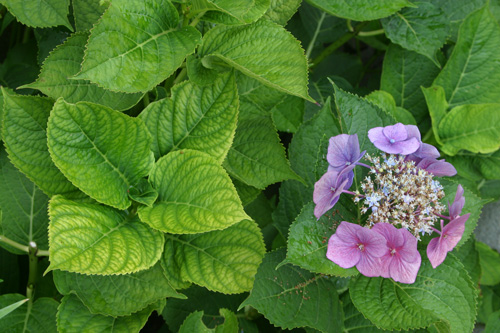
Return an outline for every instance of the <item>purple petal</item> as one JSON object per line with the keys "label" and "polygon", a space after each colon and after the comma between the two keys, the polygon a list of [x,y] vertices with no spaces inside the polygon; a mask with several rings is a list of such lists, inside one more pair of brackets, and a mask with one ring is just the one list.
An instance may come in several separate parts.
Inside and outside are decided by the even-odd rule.
{"label": "purple petal", "polygon": [[464,191],[463,187],[459,184],[457,188],[457,190],[453,204],[449,207],[449,214],[452,219],[453,219],[459,216],[464,206],[465,202],[465,198],[463,197]]}
{"label": "purple petal", "polygon": [[417,260],[411,263],[395,258],[391,263],[389,269],[390,273],[390,277],[395,281],[402,283],[410,284],[415,282],[421,263],[421,257],[419,253]]}
{"label": "purple petal", "polygon": [[348,243],[359,244],[360,240],[357,234],[359,230],[364,229],[362,226],[344,221],[343,220],[339,226],[338,226],[336,230],[335,235],[340,238],[343,242]]}
{"label": "purple petal", "polygon": [[333,170],[341,172],[344,167],[355,164],[361,158],[358,139],[357,134],[351,135],[341,134],[331,138],[330,137],[327,157],[327,161],[328,161]]}
{"label": "purple petal", "polygon": [[419,130],[417,126],[413,125],[404,125],[405,128],[407,132],[408,138],[410,138],[415,137],[420,143],[421,139],[421,135]]}
{"label": "purple petal", "polygon": [[383,128],[383,133],[388,141],[392,139],[393,140],[397,142],[398,141],[404,141],[408,138],[408,134],[404,124],[398,123],[396,124],[391,126],[387,126]]}
{"label": "purple petal", "polygon": [[[314,214],[318,220],[323,214],[334,206],[338,200],[341,193],[342,189],[337,189],[338,172],[334,171],[330,171],[326,173],[315,183],[313,195],[313,200],[316,205],[314,210]],[[334,191],[331,191],[333,187]]]}
{"label": "purple petal", "polygon": [[350,268],[356,265],[359,261],[361,256],[361,252],[355,244],[349,242],[347,243],[343,241],[335,234],[330,237],[328,244],[327,251],[327,258],[332,261],[336,264],[343,268]]}
{"label": "purple petal", "polygon": [[418,253],[417,244],[418,242],[414,235],[409,232],[408,230],[404,229],[399,229],[399,231],[402,235],[404,239],[404,245],[397,250],[399,255],[401,259],[409,263],[414,263],[418,261],[421,261],[421,257],[419,251]]}
{"label": "purple petal", "polygon": [[370,255],[365,253],[360,255],[360,259],[356,266],[360,273],[368,277],[377,277],[381,275],[381,265],[380,258],[374,257]]}
{"label": "purple petal", "polygon": [[387,141],[387,139],[383,133],[383,127],[377,127],[370,129],[368,132],[368,136],[369,140],[373,143],[376,141]]}
{"label": "purple petal", "polygon": [[453,165],[449,163],[444,160],[437,160],[433,158],[423,158],[417,165],[418,167],[427,171],[435,176],[441,177],[442,176],[454,176],[457,172]]}
{"label": "purple petal", "polygon": [[456,246],[462,237],[465,229],[465,223],[470,216],[470,213],[469,213],[455,219],[451,221],[443,228],[442,233],[442,237],[441,235],[443,245],[450,251]]}
{"label": "purple petal", "polygon": [[364,249],[363,253],[375,257],[380,257],[386,254],[387,248],[387,242],[385,238],[381,235],[374,231],[366,228],[362,228],[357,231],[357,235],[360,241],[364,245]]}
{"label": "purple petal", "polygon": [[386,223],[377,223],[370,229],[382,235],[387,241],[387,246],[390,248],[394,248],[402,246],[404,243],[404,239],[402,234],[392,224]]}
{"label": "purple petal", "polygon": [[378,141],[374,141],[373,144],[379,149],[387,153],[392,154],[401,154],[406,155],[410,154],[414,152],[418,149],[420,145],[419,141],[415,138],[411,138],[404,141],[395,141],[393,144],[389,141],[384,141],[380,140]]}
{"label": "purple petal", "polygon": [[428,158],[426,157],[432,158],[436,158],[440,157],[440,154],[438,150],[433,146],[429,144],[423,143],[422,142],[420,147],[413,155],[420,158]]}
{"label": "purple petal", "polygon": [[433,268],[435,268],[441,264],[445,259],[447,255],[448,251],[442,244],[442,237],[436,237],[429,242],[426,252],[429,259]]}

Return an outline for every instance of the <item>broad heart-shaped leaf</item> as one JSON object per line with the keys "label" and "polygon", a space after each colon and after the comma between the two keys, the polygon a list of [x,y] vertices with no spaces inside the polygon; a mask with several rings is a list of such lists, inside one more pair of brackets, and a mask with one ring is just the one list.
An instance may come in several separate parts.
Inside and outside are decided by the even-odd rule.
{"label": "broad heart-shaped leaf", "polygon": [[450,155],[455,155],[459,150],[464,149],[476,153],[491,153],[497,151],[500,147],[500,104],[475,104],[471,105],[461,105],[454,108],[443,117],[438,126],[439,138],[443,145],[441,148],[444,152]]}
{"label": "broad heart-shaped leaf", "polygon": [[226,309],[220,309],[220,314],[224,319],[224,323],[219,325],[215,329],[210,329],[203,323],[202,318],[204,315],[204,311],[198,311],[194,312],[187,317],[180,328],[178,333],[204,332],[227,333],[231,333],[238,332],[238,321],[234,313]]}
{"label": "broad heart-shaped leaf", "polygon": [[254,286],[248,298],[241,304],[240,308],[247,305],[254,307],[261,313],[274,325],[289,329],[306,326],[314,328],[324,332],[339,332],[343,330],[342,309],[335,286],[335,279],[321,275],[317,275],[292,265],[285,265],[276,269],[277,265],[285,258],[285,250],[281,249],[267,254],[258,270]]}
{"label": "broad heart-shaped leaf", "polygon": [[100,17],[106,9],[109,4],[104,1],[84,0],[72,0],[73,10],[73,15],[75,19],[75,25],[77,31],[81,31],[90,30]]}
{"label": "broad heart-shaped leaf", "polygon": [[230,294],[248,291],[252,288],[254,277],[265,253],[265,248],[260,230],[254,221],[244,220],[224,230],[218,230],[196,235],[184,235],[177,237],[166,234],[166,242],[171,244],[170,248],[172,252],[163,254],[165,260],[169,261],[168,257],[172,257],[176,267],[180,269],[179,275],[182,279],[205,287],[210,290]]}
{"label": "broad heart-shaped leaf", "polygon": [[344,277],[347,276],[355,275],[359,272],[354,268],[344,269],[327,259],[326,254],[328,242],[334,228],[342,221],[354,221],[356,217],[354,216],[353,212],[343,206],[341,200],[335,205],[333,216],[325,214],[318,221],[313,213],[315,204],[311,202],[305,205],[295,221],[290,227],[287,250],[287,257],[286,261],[313,272]]}
{"label": "broad heart-shaped leaf", "polygon": [[157,189],[159,194],[158,201],[153,207],[140,207],[139,212],[140,219],[152,227],[165,232],[181,234],[198,233],[226,228],[248,217],[244,211],[236,191],[228,175],[223,169],[213,158],[206,154],[195,150],[183,150],[170,153],[158,160],[150,176],[150,183]]}
{"label": "broad heart-shaped leaf", "polygon": [[264,19],[251,24],[242,26],[227,26],[219,25],[207,32],[198,53],[205,67],[212,67],[213,59],[217,58],[240,71],[244,74],[258,80],[263,84],[287,93],[312,101],[307,92],[307,61],[299,42],[287,31],[283,27]]}
{"label": "broad heart-shaped leaf", "polygon": [[[1,213],[0,228],[2,235],[10,239],[26,246],[31,242],[35,242],[40,250],[48,250],[48,244],[47,228],[48,224],[47,207],[49,198],[34,184],[8,161],[7,154],[4,149],[0,146],[0,209]],[[10,251],[17,254],[26,254],[12,247],[5,247]]]}
{"label": "broad heart-shaped leaf", "polygon": [[271,0],[270,6],[267,11],[264,15],[265,18],[270,20],[278,24],[285,26],[288,21],[298,9],[300,5],[302,0]]}
{"label": "broad heart-shaped leaf", "polygon": [[[44,297],[35,300],[30,310],[27,305],[29,304],[25,303],[14,311],[10,313],[0,321],[0,325],[3,332],[57,332],[56,321],[56,314],[59,303],[53,299]],[[0,296],[0,309],[26,298],[25,296],[18,294],[5,294]]]}
{"label": "broad heart-shaped leaf", "polygon": [[430,60],[424,56],[412,51],[406,50],[395,44],[391,44],[385,54],[381,79],[380,89],[388,92],[393,96],[397,106],[404,108],[411,112],[415,118],[416,122],[421,126],[423,121],[429,127],[428,119],[429,117],[423,94],[420,88],[422,86],[426,87],[431,85],[434,79],[439,72],[439,68]]}
{"label": "broad heart-shaped leaf", "polygon": [[[477,196],[470,190],[466,187],[464,187],[464,192],[465,204],[460,215],[471,214],[465,224],[465,230],[463,235],[457,246],[459,247],[465,243],[469,239],[477,225],[477,222],[481,214],[482,207],[490,200],[480,198]],[[448,202],[452,203],[455,197],[455,196],[459,183],[447,177],[446,179],[439,179],[440,183],[444,187],[445,197],[440,201],[447,206]]]}
{"label": "broad heart-shaped leaf", "polygon": [[85,275],[76,273],[65,272],[58,270],[54,271],[54,281],[59,292],[64,295],[72,293],[76,294],[81,301],[87,306],[92,313],[113,316],[125,316],[136,312],[142,310],[154,302],[167,297],[187,298],[175,291],[167,280],[159,263],[158,263],[150,269],[131,274],[115,276]]}
{"label": "broad heart-shaped leaf", "polygon": [[497,103],[500,90],[500,56],[498,49],[500,42],[500,28],[497,22],[489,11],[488,4],[481,9],[474,12],[467,17],[460,27],[458,40],[448,61],[433,83],[444,88],[450,108],[464,104]]}
{"label": "broad heart-shaped leaf", "polygon": [[92,198],[102,203],[121,209],[127,208],[131,203],[128,197],[127,192],[130,187],[136,185],[142,177],[148,174],[154,163],[154,156],[150,149],[151,138],[142,120],[128,116],[101,105],[85,102],[70,105],[60,98],[55,104],[49,118],[47,135],[50,154],[55,164],[70,181]]}
{"label": "broad heart-shaped leaf", "polygon": [[97,314],[93,314],[73,293],[69,295],[64,296],[58,309],[57,314],[57,327],[59,332],[85,332],[106,333],[110,332],[114,333],[123,332],[138,332],[143,328],[152,312],[163,305],[166,302],[163,300],[151,305],[140,311],[129,316],[114,317]]}
{"label": "broad heart-shaped leaf", "polygon": [[184,82],[173,87],[171,99],[164,99],[152,103],[141,113],[140,117],[146,125],[153,138],[152,149],[157,159],[171,151],[182,149],[196,149],[204,152],[212,156],[221,163],[224,159],[231,145],[236,128],[238,109],[238,95],[233,72],[218,76],[212,85],[199,86],[189,81]]}
{"label": "broad heart-shaped leaf", "polygon": [[194,51],[195,47],[200,42],[201,36],[198,30],[190,26],[178,29],[179,17],[176,9],[169,0],[113,0],[108,9],[91,31],[81,71],[75,78],[80,79],[87,79],[107,89],[131,93],[148,91],[172,74],[181,64],[186,56]]}
{"label": "broad heart-shaped leaf", "polygon": [[402,8],[412,4],[406,0],[379,0],[375,3],[369,0],[307,0],[307,2],[321,9],[331,15],[358,21],[368,21],[386,17],[398,11]]}
{"label": "broad heart-shaped leaf", "polygon": [[60,196],[54,196],[51,200],[49,206],[50,223],[49,228],[49,253],[50,265],[48,270],[60,269],[74,273],[108,275],[133,273],[151,267],[160,259],[164,244],[164,239],[161,233],[150,228],[135,217],[129,218],[124,212],[108,207],[97,204],[85,203],[79,203],[65,199]]}
{"label": "broad heart-shaped leaf", "polygon": [[43,0],[29,1],[5,0],[0,0],[0,3],[7,7],[8,10],[22,23],[28,26],[33,27],[43,28],[62,25],[65,26],[71,30],[74,30],[68,20],[69,8],[69,0]]}
{"label": "broad heart-shaped leaf", "polygon": [[273,220],[275,225],[283,237],[287,238],[289,225],[293,222],[305,204],[311,201],[314,187],[314,183],[318,180],[313,166],[317,163],[318,159],[326,159],[326,151],[322,151],[323,143],[328,141],[330,137],[340,134],[338,123],[331,110],[329,97],[321,110],[311,119],[301,125],[292,139],[289,148],[289,155],[291,166],[305,181],[307,186],[295,180],[287,180],[282,183],[279,194],[280,198],[277,209],[273,212]]}
{"label": "broad heart-shaped leaf", "polygon": [[110,91],[97,86],[97,85],[85,80],[69,79],[80,71],[80,65],[83,59],[85,47],[89,36],[89,32],[81,32],[72,35],[66,41],[51,52],[44,62],[38,80],[32,83],[22,86],[22,88],[31,88],[39,90],[48,96],[56,99],[62,96],[68,103],[76,103],[80,101],[86,101],[104,105],[119,111],[127,110],[139,101],[143,94],[139,93],[131,94]]}
{"label": "broad heart-shaped leaf", "polygon": [[436,53],[443,45],[448,37],[450,28],[448,19],[440,8],[428,0],[426,1],[417,1],[412,3],[417,7],[403,9],[403,10],[381,21],[387,36],[392,42],[400,45],[406,49],[414,51],[427,57],[431,60],[439,67],[441,67],[436,57]]}
{"label": "broad heart-shaped leaf", "polygon": [[422,264],[414,284],[403,284],[395,282],[391,279],[378,278],[371,278],[360,275],[356,278],[351,279],[349,291],[353,302],[358,310],[378,327],[387,330],[394,329],[398,330],[425,327],[439,320],[443,321],[448,324],[450,332],[472,332],[476,315],[476,307],[477,291],[475,287],[462,264],[453,255],[449,254],[446,260],[434,270],[429,261],[423,258],[426,254],[422,253]]}
{"label": "broad heart-shaped leaf", "polygon": [[47,145],[47,122],[53,105],[53,101],[47,98],[31,96],[9,95],[2,89],[4,97],[4,113],[3,128],[2,132],[7,152],[12,163],[24,173],[48,195],[61,194],[67,194],[77,191],[77,188],[71,184],[55,165],[50,156]]}
{"label": "broad heart-shaped leaf", "polygon": [[224,321],[223,316],[220,316],[219,309],[224,308],[236,313],[239,305],[243,302],[247,295],[245,294],[225,295],[220,293],[212,292],[203,287],[193,285],[188,289],[181,291],[187,296],[187,300],[175,299],[169,299],[163,311],[162,316],[172,332],[177,332],[184,321],[189,314],[195,311],[204,311],[204,321],[208,327],[213,327],[220,324]]}

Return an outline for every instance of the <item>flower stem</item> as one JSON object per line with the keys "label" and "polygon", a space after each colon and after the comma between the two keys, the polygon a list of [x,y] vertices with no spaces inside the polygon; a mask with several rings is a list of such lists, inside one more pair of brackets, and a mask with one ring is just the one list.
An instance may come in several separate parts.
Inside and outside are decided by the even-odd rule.
{"label": "flower stem", "polygon": [[306,58],[309,59],[315,44],[317,37],[318,36],[323,22],[325,17],[326,17],[326,12],[322,12],[321,16],[318,21],[317,26],[312,39],[311,40],[308,46],[306,53]]}
{"label": "flower stem", "polygon": [[356,165],[362,166],[367,168],[370,169],[372,168],[368,165],[360,162],[357,162]]}
{"label": "flower stem", "polygon": [[449,220],[451,220],[451,217],[442,215],[440,214],[435,213],[436,216]]}

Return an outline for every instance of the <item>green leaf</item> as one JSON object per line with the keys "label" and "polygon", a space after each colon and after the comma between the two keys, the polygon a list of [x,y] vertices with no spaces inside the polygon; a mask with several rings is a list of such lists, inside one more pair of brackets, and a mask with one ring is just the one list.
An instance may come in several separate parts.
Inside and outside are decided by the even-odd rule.
{"label": "green leaf", "polygon": [[3,136],[7,152],[12,163],[24,173],[48,195],[61,194],[68,194],[77,190],[59,170],[51,159],[47,146],[47,122],[53,105],[53,101],[47,98],[31,96],[9,95],[2,89],[4,97],[4,105]]}
{"label": "green leaf", "polygon": [[164,239],[161,233],[150,228],[135,217],[129,217],[123,212],[102,205],[86,203],[79,203],[64,199],[60,196],[56,196],[51,199],[49,207],[50,222],[49,229],[49,240],[50,244],[49,253],[50,265],[48,270],[59,269],[75,273],[107,275],[131,273],[146,269],[152,266],[160,259],[164,244]]}
{"label": "green leaf", "polygon": [[348,292],[346,292],[341,295],[341,301],[343,306],[344,318],[344,325],[347,332],[358,333],[377,333],[382,332],[372,322],[364,317],[356,308],[352,302]]}
{"label": "green leaf", "polygon": [[436,53],[444,44],[449,34],[449,22],[443,11],[439,7],[428,1],[417,1],[412,3],[417,7],[404,9],[394,15],[382,20],[382,24],[387,37],[394,43],[401,45],[403,48],[414,51],[425,56],[431,60],[439,67],[441,67],[436,57]]}
{"label": "green leaf", "polygon": [[240,113],[234,142],[222,166],[235,178],[259,189],[263,189],[269,185],[287,179],[301,179],[290,168],[285,152],[273,123],[271,115],[268,110],[280,103],[283,94],[273,92],[265,94],[270,89],[261,85],[256,80],[248,80],[243,77],[241,81],[242,85],[251,85],[251,89],[247,91],[240,91]]}
{"label": "green leaf", "polygon": [[22,23],[28,26],[33,27],[43,28],[62,25],[73,31],[73,28],[68,20],[69,8],[69,0],[46,0],[26,1],[28,2],[13,0],[0,0],[0,3],[7,7],[8,10]]}
{"label": "green leaf", "polygon": [[264,19],[265,18],[278,24],[284,26],[297,10],[303,0],[271,0],[270,5],[267,11],[264,15]]}
{"label": "green leaf", "polygon": [[203,15],[203,20],[228,25],[234,25],[250,23],[254,22],[261,17],[262,17],[269,7],[270,3],[270,0],[251,0],[253,1],[244,0],[236,2],[229,0],[206,0],[209,9],[214,9],[215,11],[210,10]]}
{"label": "green leaf", "polygon": [[416,121],[412,114],[408,111],[402,108],[397,106],[394,99],[391,94],[384,91],[379,90],[375,90],[364,98],[369,101],[376,105],[390,115],[398,122],[409,125],[417,125]]}
{"label": "green leaf", "polygon": [[221,308],[229,309],[231,311],[236,312],[239,305],[243,302],[247,295],[245,294],[226,295],[209,291],[205,288],[197,286],[193,286],[187,289],[182,292],[187,296],[187,300],[175,299],[169,299],[162,315],[172,332],[177,332],[184,321],[189,314],[195,311],[203,311],[203,318],[205,323],[209,328],[217,326],[223,322],[224,317],[220,315],[219,310]]}
{"label": "green leaf", "polygon": [[[55,28],[47,28],[45,29],[34,29],[34,33],[38,48],[37,64],[41,67],[44,61],[49,55],[51,51],[64,42],[70,35],[67,29]],[[25,91],[25,94],[29,94],[31,90]]]}
{"label": "green leaf", "polygon": [[407,329],[425,327],[438,320],[445,322],[449,327],[449,332],[471,332],[474,326],[474,320],[476,316],[476,307],[477,291],[468,274],[461,263],[454,256],[449,254],[444,262],[438,268],[433,269],[429,261],[424,259],[414,284],[395,283],[392,279],[376,278],[370,278],[360,275],[356,279],[351,279],[350,288],[350,295],[355,306],[367,318],[380,328],[389,330],[394,329]]}
{"label": "green leaf", "polygon": [[283,27],[264,19],[252,24],[243,26],[227,26],[219,25],[206,33],[198,53],[206,67],[210,67],[211,59],[217,58],[247,75],[272,88],[312,101],[307,92],[307,61],[299,42],[288,32]]}
{"label": "green leaf", "polygon": [[376,6],[374,6],[372,1],[368,0],[352,0],[348,1],[344,0],[307,0],[308,3],[323,10],[331,15],[353,20],[358,21],[367,21],[382,18],[390,15],[398,11],[402,8],[407,6],[411,6],[411,3],[406,0],[378,0]]}
{"label": "green leaf", "polygon": [[[36,299],[29,309],[27,303],[25,303],[12,312],[7,316],[1,319],[1,327],[3,332],[57,332],[56,321],[56,314],[59,303],[53,299],[44,297]],[[18,294],[6,294],[0,296],[0,309],[26,298],[25,296]]]}
{"label": "green leaf", "polygon": [[143,178],[139,182],[138,184],[134,186],[129,189],[129,197],[133,200],[149,207],[153,205],[157,198],[158,197],[158,193],[147,180]]}
{"label": "green leaf", "polygon": [[87,46],[81,72],[73,78],[86,79],[107,89],[131,93],[148,91],[171,75],[182,63],[187,55],[193,52],[201,37],[199,31],[190,26],[178,29],[179,17],[176,9],[170,1],[164,0],[114,0],[98,22],[92,30]]}
{"label": "green leaf", "polygon": [[149,305],[157,301],[167,297],[182,298],[186,298],[184,295],[177,293],[166,278],[159,263],[152,267],[152,268],[131,274],[115,276],[86,275],[82,274],[65,272],[58,270],[54,271],[54,281],[59,292],[64,295],[75,293],[82,302],[92,313],[97,314],[116,316],[126,316],[144,309]]}
{"label": "green leaf", "polygon": [[75,80],[69,78],[79,72],[89,34],[87,31],[74,34],[50,53],[50,54],[45,60],[38,78],[35,82],[23,86],[20,88],[31,88],[39,90],[48,96],[56,99],[62,96],[68,103],[76,103],[80,101],[86,101],[104,105],[120,111],[128,109],[136,104],[141,98],[143,94],[139,93],[131,94],[109,91],[85,80]]}
{"label": "green leaf", "polygon": [[461,105],[454,108],[443,117],[438,126],[438,131],[440,139],[443,145],[441,148],[444,152],[450,155],[455,155],[459,150],[464,149],[476,153],[492,153],[500,148],[500,104],[478,104],[474,105]]}
{"label": "green leaf", "polygon": [[276,269],[277,265],[286,257],[283,249],[266,254],[264,260],[257,273],[255,283],[249,297],[241,304],[240,308],[249,305],[254,307],[268,319],[273,325],[288,329],[307,326],[326,332],[339,332],[343,330],[342,309],[335,286],[335,279],[324,276],[318,276],[292,265],[285,265]]}
{"label": "green leaf", "polygon": [[486,333],[495,333],[495,332],[500,326],[500,311],[497,311],[489,315],[485,328],[483,332]]}
{"label": "green leaf", "polygon": [[447,156],[447,161],[451,163],[456,167],[459,174],[464,176],[468,178],[480,181],[483,179],[492,180],[500,179],[500,150],[495,151],[495,152],[487,154],[472,154],[468,152],[463,152],[453,156]]}
{"label": "green leaf", "polygon": [[94,333],[105,332],[139,332],[146,323],[151,314],[161,303],[151,305],[141,311],[128,316],[114,317],[91,313],[79,299],[76,295],[72,294],[64,296],[58,309],[57,316],[57,326],[59,332],[90,332]]}
{"label": "green leaf", "polygon": [[177,237],[166,234],[167,242],[172,242],[173,253],[165,253],[164,256],[174,256],[175,265],[180,268],[180,275],[184,281],[188,281],[205,287],[210,290],[216,291],[228,294],[239,293],[250,290],[253,284],[255,273],[265,253],[265,249],[260,230],[254,221],[245,220],[241,222],[223,230],[194,235],[184,235]]}
{"label": "green leaf", "polygon": [[[48,224],[47,207],[49,198],[34,184],[8,161],[7,155],[3,148],[0,148],[0,208],[1,212],[0,229],[1,234],[10,239],[26,246],[31,242],[35,242],[38,248],[44,250],[48,250],[48,243],[47,228]],[[17,254],[25,254],[25,253],[11,247],[5,247],[10,251]]]}
{"label": "green leaf", "polygon": [[[461,24],[468,15],[484,6],[487,0],[432,0],[432,3],[442,9],[442,10],[447,17],[451,31],[451,35],[449,38],[454,42],[456,42],[459,28]],[[495,1],[490,2],[490,9],[493,11]]]}
{"label": "green leaf", "polygon": [[165,242],[165,247],[161,259],[161,265],[164,271],[166,277],[169,281],[173,288],[178,290],[183,289],[189,288],[192,284],[191,282],[185,281],[181,275],[181,270],[180,266],[176,261],[174,254],[175,254],[175,244],[171,241],[168,238]]}
{"label": "green leaf", "polygon": [[210,329],[203,323],[202,318],[204,315],[204,311],[197,311],[192,313],[187,317],[182,325],[179,330],[179,333],[203,332],[230,333],[234,333],[238,332],[238,321],[234,313],[226,309],[220,309],[220,314],[224,319],[224,323],[218,326],[214,329]]}
{"label": "green leaf", "polygon": [[500,283],[500,254],[496,251],[486,244],[481,242],[476,242],[476,248],[479,253],[480,264],[482,273],[480,281],[481,285],[493,286]]}
{"label": "green leaf", "polygon": [[75,19],[75,25],[77,31],[81,31],[90,30],[98,20],[104,12],[109,4],[110,3],[105,1],[85,0],[72,0],[73,10],[73,15]]}
{"label": "green leaf", "polygon": [[417,124],[420,124],[429,117],[423,93],[420,86],[429,87],[439,72],[439,68],[430,60],[424,56],[412,51],[406,50],[395,44],[391,44],[385,54],[380,85],[380,89],[388,92],[393,96],[397,106],[404,108],[411,112],[415,118]]}
{"label": "green leaf", "polygon": [[314,202],[306,204],[295,221],[290,227],[288,238],[287,257],[286,261],[299,266],[312,272],[345,277],[346,276],[356,275],[358,272],[355,268],[347,269],[342,268],[326,258],[326,254],[328,242],[336,227],[341,221],[354,221],[357,217],[353,215],[352,208],[346,209],[340,200],[334,207],[333,217],[328,214],[323,215],[318,221],[314,215]]}
{"label": "green leaf", "polygon": [[500,27],[489,11],[487,5],[481,9],[470,14],[461,25],[457,42],[449,59],[444,68],[436,78],[433,85],[438,85],[444,88],[447,100],[451,108],[459,105],[468,104],[497,103],[500,92],[500,68],[497,64],[500,60],[500,55],[497,48],[500,43]]}
{"label": "green leaf", "polygon": [[219,163],[223,161],[232,143],[236,127],[238,111],[238,97],[236,85],[233,73],[228,73],[218,77],[211,85],[199,86],[189,81],[184,82],[173,87],[171,99],[165,99],[152,103],[141,113],[140,117],[146,125],[153,138],[152,149],[157,159],[171,151],[182,149],[196,149],[204,152],[214,157]]}
{"label": "green leaf", "polygon": [[210,156],[202,152],[190,150],[172,152],[158,160],[150,176],[150,182],[159,192],[158,202],[151,208],[142,206],[139,210],[140,219],[152,227],[165,232],[182,234],[193,233],[199,233],[213,230],[224,229],[248,217],[244,211],[236,191],[229,177],[218,163]]}
{"label": "green leaf", "polygon": [[139,119],[130,117],[103,106],[86,102],[70,104],[60,98],[55,104],[48,121],[48,145],[51,156],[55,164],[70,181],[94,199],[102,203],[121,209],[127,208],[131,203],[126,190],[138,183],[140,179],[148,174],[154,163],[154,156],[150,150],[151,138],[143,122]]}
{"label": "green leaf", "polygon": [[460,261],[464,266],[468,273],[471,278],[472,282],[478,286],[481,275],[482,270],[480,264],[480,257],[478,252],[476,249],[476,239],[472,236],[455,251],[453,253]]}
{"label": "green leaf", "polygon": [[242,205],[245,206],[254,201],[259,195],[262,191],[256,188],[246,184],[236,179],[231,178],[232,181],[242,202]]}
{"label": "green leaf", "polygon": [[432,86],[428,88],[421,87],[422,91],[425,97],[429,112],[432,122],[432,126],[433,132],[437,142],[442,146],[439,130],[439,125],[443,119],[446,115],[446,111],[449,105],[448,105],[443,87],[439,86]]}
{"label": "green leaf", "polygon": [[0,308],[0,319],[1,319],[21,306],[30,299],[28,298],[27,298],[16,302],[10,305],[5,306],[2,308]]}

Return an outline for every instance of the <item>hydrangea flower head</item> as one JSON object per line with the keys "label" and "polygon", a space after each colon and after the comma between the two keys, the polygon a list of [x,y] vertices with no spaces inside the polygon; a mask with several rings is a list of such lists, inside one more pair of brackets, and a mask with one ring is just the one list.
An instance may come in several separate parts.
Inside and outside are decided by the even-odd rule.
{"label": "hydrangea flower head", "polygon": [[326,173],[315,183],[313,195],[313,200],[316,205],[314,210],[314,214],[318,220],[322,215],[336,204],[342,192],[350,188],[352,184],[354,175],[352,171],[344,170],[343,172],[329,171]]}
{"label": "hydrangea flower head", "polygon": [[371,229],[383,236],[387,242],[387,246],[385,254],[380,259],[380,268],[381,276],[387,278],[391,278],[395,281],[408,284],[414,283],[421,264],[421,256],[417,249],[417,240],[407,229],[396,229],[393,225],[386,223],[377,223]]}
{"label": "hydrangea flower head", "polygon": [[329,171],[332,170],[339,172],[347,168],[352,169],[356,164],[362,158],[366,151],[360,152],[359,142],[357,134],[351,135],[345,134],[341,134],[334,137],[330,138],[327,156],[327,160],[329,164]]}
{"label": "hydrangea flower head", "polygon": [[[390,126],[373,128],[368,131],[368,137],[375,146],[382,151],[391,154],[397,154],[408,155],[417,151],[420,147],[420,134],[417,127],[413,125],[405,125],[398,123]],[[415,137],[416,133],[418,133],[418,137]]]}
{"label": "hydrangea flower head", "polygon": [[350,268],[355,266],[363,275],[371,277],[380,276],[380,261],[378,258],[382,256],[386,253],[386,241],[384,237],[374,231],[356,224],[350,223],[344,221],[340,224],[335,233],[329,239],[326,257],[343,268]]}

